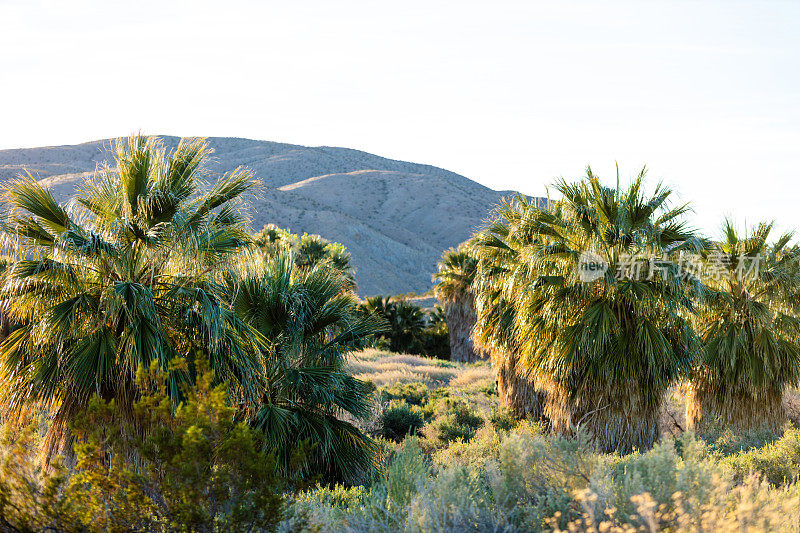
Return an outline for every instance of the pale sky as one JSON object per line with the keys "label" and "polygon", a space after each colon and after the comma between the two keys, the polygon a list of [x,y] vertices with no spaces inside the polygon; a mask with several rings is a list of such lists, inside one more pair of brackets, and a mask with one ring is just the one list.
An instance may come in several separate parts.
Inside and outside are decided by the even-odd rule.
{"label": "pale sky", "polygon": [[436,165],[464,175],[490,187],[540,195],[555,177],[578,178],[588,163],[611,183],[616,160],[627,178],[647,163],[652,181],[663,179],[695,206],[695,225],[714,232],[725,213],[749,222],[775,217],[783,228],[800,226],[800,3],[751,1],[619,2],[393,1],[168,2],[73,2],[0,0],[0,149],[75,143],[138,132],[184,136],[233,136],[310,145],[345,146],[393,158]]}

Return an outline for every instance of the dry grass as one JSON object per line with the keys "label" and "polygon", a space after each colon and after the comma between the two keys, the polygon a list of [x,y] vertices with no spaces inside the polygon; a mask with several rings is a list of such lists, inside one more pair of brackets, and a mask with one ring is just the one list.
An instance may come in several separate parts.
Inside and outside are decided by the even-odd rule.
{"label": "dry grass", "polygon": [[357,379],[368,380],[378,386],[390,385],[399,382],[422,382],[431,387],[452,385],[461,387],[487,380],[492,383],[491,370],[489,364],[465,364],[412,355],[392,353],[374,349],[368,349],[352,354],[349,369]]}
{"label": "dry grass", "polygon": [[453,387],[462,388],[494,387],[494,376],[490,364],[482,364],[478,365],[466,365],[455,378],[450,381],[449,386]]}

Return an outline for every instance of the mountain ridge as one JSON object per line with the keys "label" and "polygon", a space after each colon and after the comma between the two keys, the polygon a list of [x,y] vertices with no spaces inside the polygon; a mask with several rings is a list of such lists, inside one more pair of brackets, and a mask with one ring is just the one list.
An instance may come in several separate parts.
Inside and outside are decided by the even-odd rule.
{"label": "mountain ridge", "polygon": [[[395,160],[353,149],[327,146],[315,147],[231,137],[207,137],[215,156],[208,169],[215,176],[241,166],[250,168],[263,184],[255,195],[250,196],[246,210],[255,231],[270,222],[298,233],[314,233],[345,245],[351,254],[361,295],[425,292],[432,286],[431,278],[442,251],[463,242],[485,219],[492,207],[503,198],[516,194],[510,191],[495,191],[456,173],[431,165]],[[114,139],[102,139],[74,145],[0,150],[0,182],[8,181],[23,172],[29,172],[51,189],[59,201],[66,202],[103,161],[110,159]],[[158,136],[168,150],[177,147],[180,137]]]}

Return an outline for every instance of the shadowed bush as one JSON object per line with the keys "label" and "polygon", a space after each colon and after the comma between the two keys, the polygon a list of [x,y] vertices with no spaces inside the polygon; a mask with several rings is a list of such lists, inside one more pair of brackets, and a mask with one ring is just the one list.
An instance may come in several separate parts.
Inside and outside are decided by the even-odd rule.
{"label": "shadowed bush", "polygon": [[398,442],[410,435],[416,435],[424,423],[424,417],[420,408],[415,405],[410,405],[402,400],[391,400],[381,413],[379,433],[382,437]]}

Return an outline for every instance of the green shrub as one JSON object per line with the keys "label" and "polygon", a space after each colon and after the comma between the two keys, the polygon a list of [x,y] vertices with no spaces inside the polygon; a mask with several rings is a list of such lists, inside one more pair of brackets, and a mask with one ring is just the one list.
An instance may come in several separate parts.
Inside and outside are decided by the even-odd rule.
{"label": "green shrub", "polygon": [[647,452],[624,456],[596,454],[590,439],[581,432],[575,439],[545,435],[540,425],[522,423],[508,434],[487,426],[470,442],[459,441],[435,453],[430,465],[416,438],[408,439],[392,457],[382,475],[364,492],[349,491],[335,497],[329,489],[318,489],[304,494],[290,505],[286,520],[280,524],[281,531],[479,531],[536,531],[551,530],[627,532],[634,531],[741,531],[796,530],[800,519],[800,485],[793,483],[779,489],[748,475],[736,483],[728,466],[720,461],[721,456],[689,433],[676,441],[666,440]]}
{"label": "green shrub", "polygon": [[[213,375],[202,362],[198,366],[197,386],[185,389],[185,399],[174,413],[164,386],[164,373],[159,371],[154,361],[148,373],[140,370],[137,380],[146,392],[134,405],[137,427],[124,427],[114,424],[119,418],[114,402],[107,403],[97,398],[91,401],[89,409],[76,420],[73,429],[77,439],[77,467],[69,482],[68,497],[80,503],[82,519],[93,528],[108,531],[149,530],[233,531],[251,528],[270,529],[279,519],[283,487],[276,475],[276,458],[263,450],[257,432],[235,418],[235,408],[229,407],[223,386],[212,387]],[[135,471],[130,457],[138,457]]]}
{"label": "green shrub", "polygon": [[439,401],[435,410],[436,416],[430,424],[428,436],[438,444],[443,445],[459,440],[469,441],[474,437],[478,429],[482,427],[485,422],[482,416],[472,409],[463,400],[446,398]]}
{"label": "green shrub", "polygon": [[778,433],[765,429],[754,429],[743,431],[733,431],[731,428],[722,426],[711,426],[706,428],[701,432],[696,435],[708,445],[710,450],[725,456],[734,454],[756,448],[761,448],[777,440],[782,436]]}
{"label": "green shrub", "polygon": [[380,427],[378,432],[380,436],[399,442],[409,435],[416,435],[422,427],[424,423],[423,413],[418,406],[410,405],[403,400],[391,400],[384,409],[380,418]]}
{"label": "green shrub", "polygon": [[[687,498],[686,506],[692,506],[692,502],[707,501],[708,489],[715,475],[721,481],[725,476],[725,470],[719,467],[702,442],[688,433],[678,440],[679,447],[674,440],[666,440],[658,443],[647,453],[636,452],[622,457],[612,455],[599,457],[598,467],[592,476],[591,490],[598,495],[596,506],[598,512],[611,507],[617,509],[621,518],[637,513],[637,506],[632,497],[647,493],[657,506],[670,506],[674,504],[673,497],[677,492]],[[681,447],[681,454],[676,450]]]}
{"label": "green shrub", "polygon": [[48,470],[37,458],[41,445],[37,427],[31,426],[18,430],[5,425],[0,443],[0,531],[44,531],[50,528],[55,531],[80,530],[83,524],[76,519],[78,514],[69,498],[64,496],[68,483],[68,470],[59,462],[53,462]]}
{"label": "green shrub", "polygon": [[499,457],[502,435],[495,430],[491,425],[486,425],[478,431],[471,441],[453,441],[449,446],[436,450],[433,454],[433,462],[438,470],[445,470],[450,467],[459,465],[469,467],[476,470],[481,470],[490,461],[497,461]]}
{"label": "green shrub", "polygon": [[493,383],[488,383],[476,389],[476,391],[488,397],[498,396],[496,385]]}
{"label": "green shrub", "polygon": [[430,390],[424,383],[418,382],[411,382],[409,383],[397,383],[386,389],[384,389],[382,394],[385,401],[396,400],[402,400],[410,405],[421,406],[427,403],[430,397]]}
{"label": "green shrub", "polygon": [[117,404],[94,397],[71,425],[76,440],[74,469],[68,470],[56,462],[50,469],[41,468],[35,456],[40,451],[32,429],[5,434],[0,465],[0,531],[214,531],[271,530],[279,520],[285,484],[276,475],[275,457],[263,449],[256,432],[236,419],[234,409],[229,406],[222,386],[212,387],[213,373],[203,364],[198,365],[197,386],[184,389],[184,400],[175,412],[165,390],[165,373],[158,370],[155,360],[149,371],[138,371],[137,384],[143,395],[133,404],[132,422],[121,423]]}
{"label": "green shrub", "polygon": [[514,416],[512,411],[505,407],[499,407],[493,406],[489,421],[496,430],[501,431],[509,431],[518,426],[519,420]]}
{"label": "green shrub", "polygon": [[332,487],[319,486],[312,490],[299,493],[290,499],[278,528],[282,532],[294,532],[328,530],[335,530],[336,526],[344,521],[345,517],[356,509],[363,505],[369,493],[363,486],[347,487],[339,485]]}
{"label": "green shrub", "polygon": [[800,428],[787,428],[783,436],[771,442],[760,448],[751,448],[732,455],[722,461],[731,467],[739,480],[744,479],[750,472],[762,473],[770,483],[777,484],[782,484],[796,481],[800,475]]}

